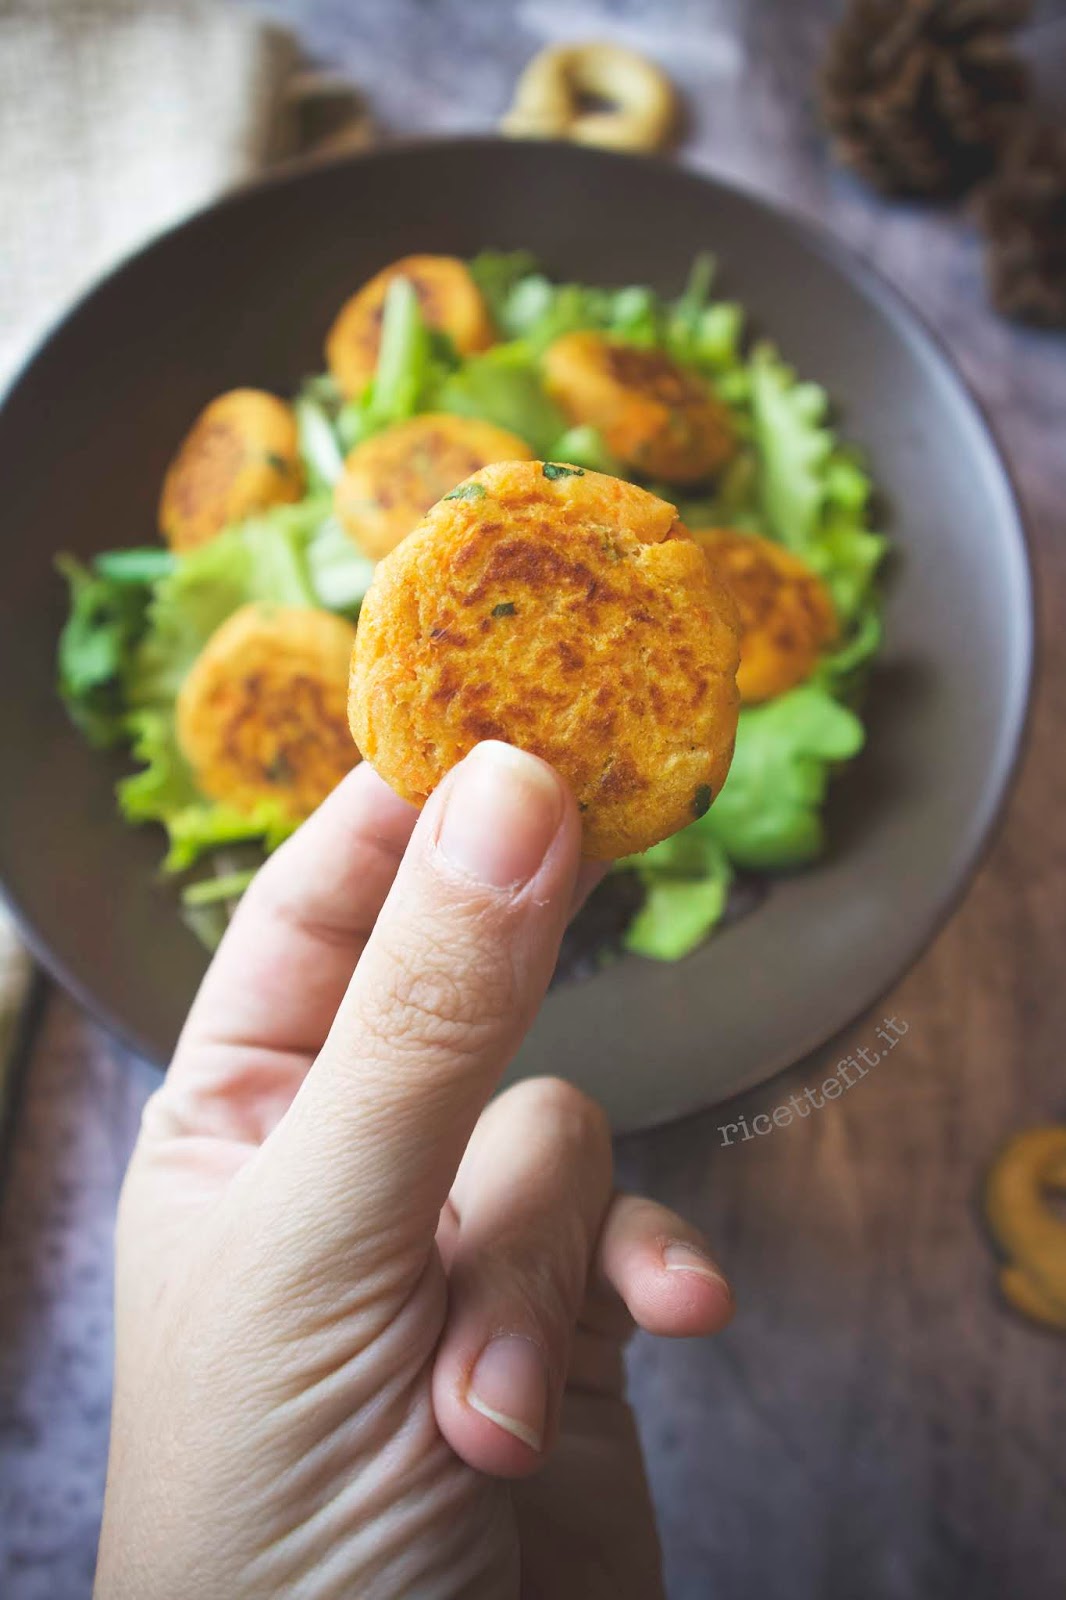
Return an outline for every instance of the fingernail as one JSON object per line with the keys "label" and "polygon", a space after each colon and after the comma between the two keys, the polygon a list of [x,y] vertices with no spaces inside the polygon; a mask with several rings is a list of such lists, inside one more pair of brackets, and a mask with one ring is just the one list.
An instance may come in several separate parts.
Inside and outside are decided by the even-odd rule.
{"label": "fingernail", "polygon": [[506,1335],[495,1338],[483,1350],[473,1370],[467,1394],[468,1402],[474,1410],[538,1452],[542,1449],[547,1402],[547,1372],[541,1353],[532,1342],[524,1337]]}
{"label": "fingernail", "polygon": [[666,1270],[673,1272],[689,1272],[704,1278],[720,1286],[728,1296],[732,1297],[732,1291],[729,1283],[704,1254],[688,1244],[676,1242],[667,1244],[663,1249],[662,1258]]}
{"label": "fingernail", "polygon": [[446,798],[445,809],[438,836],[438,848],[454,868],[478,882],[493,888],[517,888],[536,874],[562,820],[563,798],[559,782],[548,768],[527,753],[500,742],[487,741],[476,746],[460,765]]}

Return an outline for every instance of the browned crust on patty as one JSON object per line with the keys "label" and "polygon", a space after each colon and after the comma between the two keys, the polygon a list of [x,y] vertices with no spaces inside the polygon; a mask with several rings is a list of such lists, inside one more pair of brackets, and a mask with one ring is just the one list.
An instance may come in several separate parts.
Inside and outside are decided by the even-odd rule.
{"label": "browned crust on patty", "polygon": [[644,849],[691,821],[722,787],[731,757],[737,718],[737,620],[732,602],[669,505],[625,481],[589,472],[547,476],[540,461],[491,465],[468,479],[460,496],[439,502],[403,544],[380,564],[362,608],[352,671],[348,715],[362,753],[403,797],[421,804],[447,771],[481,739],[503,739],[543,757],[567,778],[583,815],[585,854],[603,859]]}
{"label": "browned crust on patty", "polygon": [[276,802],[295,821],[309,814],[359,759],[346,720],[347,676],[355,633],[351,624],[332,614],[312,609],[249,604],[234,612],[213,635],[187,675],[177,698],[177,727],[180,747],[204,793],[246,815],[264,801]]}

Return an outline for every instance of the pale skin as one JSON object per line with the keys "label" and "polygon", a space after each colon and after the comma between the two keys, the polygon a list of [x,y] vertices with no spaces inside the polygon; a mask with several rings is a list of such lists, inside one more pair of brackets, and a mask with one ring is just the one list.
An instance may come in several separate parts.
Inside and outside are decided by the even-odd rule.
{"label": "pale skin", "polygon": [[713,1333],[731,1316],[731,1292],[698,1232],[655,1202],[614,1192],[605,1116],[577,1090],[553,1078],[528,1081],[488,1102],[544,995],[565,923],[592,879],[579,862],[580,821],[568,789],[546,765],[505,745],[485,744],[451,772],[418,815],[361,765],[256,877],[204,981],[164,1085],[150,1100],[122,1196],[118,1225],[116,1392],[95,1600],[452,1600],[660,1600],[659,1550],[633,1418],[624,1398],[622,1347],[634,1323],[666,1337]]}

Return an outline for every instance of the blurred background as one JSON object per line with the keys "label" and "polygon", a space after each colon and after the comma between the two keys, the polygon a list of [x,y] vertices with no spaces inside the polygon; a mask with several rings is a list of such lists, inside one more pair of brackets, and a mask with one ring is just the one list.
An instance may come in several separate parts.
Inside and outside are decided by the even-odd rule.
{"label": "blurred background", "polygon": [[[823,1054],[828,1063],[866,1043],[885,1015],[907,1027],[891,1061],[850,1094],[770,1138],[723,1144],[721,1126],[768,1112],[825,1074],[812,1060],[730,1106],[622,1144],[621,1175],[692,1216],[712,1239],[736,1284],[740,1315],[714,1344],[634,1342],[630,1373],[662,1529],[670,1600],[759,1596],[804,1600],[913,1600],[925,1596],[1046,1600],[1066,1594],[1066,1341],[1005,1308],[979,1204],[985,1170],[1011,1132],[1064,1118],[1061,1064],[1066,1012],[1059,970],[1066,929],[1064,702],[1066,698],[1066,338],[1026,319],[1036,298],[1052,323],[1064,257],[1017,241],[1002,219],[1040,212],[1027,171],[1001,174],[1001,210],[982,214],[968,179],[955,194],[951,132],[927,119],[918,149],[891,123],[900,108],[874,84],[825,88],[826,62],[845,7],[834,0],[314,0],[277,0],[258,6],[117,0],[0,0],[0,373],[11,370],[62,306],[121,253],[198,204],[276,164],[404,138],[496,130],[527,60],[548,43],[589,38],[618,41],[654,58],[676,84],[684,108],[675,157],[776,200],[821,223],[888,276],[935,329],[990,414],[1023,498],[1036,564],[1044,663],[1026,764],[1004,828],[964,906],[899,989]],[[111,1229],[120,1180],[154,1076],[39,975],[9,933],[0,983],[5,1111],[0,1173],[0,1596],[10,1600],[77,1600],[90,1594],[105,1465],[111,1364]],[[1027,8],[954,0],[1029,63],[1032,115],[1056,126],[1066,118],[1066,2],[1047,0]],[[877,50],[882,11],[859,0],[849,11],[863,62]],[[892,194],[891,156],[944,192],[934,197]],[[1066,183],[1049,160],[1036,187]],[[910,3],[921,21],[949,5]]]}

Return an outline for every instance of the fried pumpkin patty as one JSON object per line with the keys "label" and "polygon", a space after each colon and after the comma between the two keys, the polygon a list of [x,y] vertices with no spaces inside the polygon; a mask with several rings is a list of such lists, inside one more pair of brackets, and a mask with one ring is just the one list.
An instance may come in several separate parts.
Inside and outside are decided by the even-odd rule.
{"label": "fried pumpkin patty", "polygon": [[344,471],[336,486],[334,502],[337,518],[366,554],[376,559],[386,555],[413,529],[435,502],[478,469],[496,461],[531,459],[532,452],[521,438],[487,422],[440,413],[427,413],[388,428],[357,445],[346,460]]}
{"label": "fried pumpkin patty", "polygon": [[303,492],[304,479],[299,457],[296,422],[291,408],[272,394],[254,389],[237,389],[219,396],[202,411],[166,472],[159,510],[160,531],[171,548],[182,552],[206,543],[229,524],[276,503],[297,501]]}
{"label": "fried pumpkin patty", "polygon": [[677,517],[676,509],[626,481],[556,464],[535,461],[495,464],[480,470],[433,508],[416,531],[380,564],[360,613],[348,709],[355,742],[391,786],[408,800],[420,805],[448,770],[482,739],[503,739],[545,758],[569,781],[583,816],[585,855],[603,859],[643,850],[705,812],[728,772],[737,724],[738,624],[732,600]]}
{"label": "fried pumpkin patty", "polygon": [[544,357],[544,382],[550,395],[573,422],[595,426],[614,455],[637,472],[681,484],[694,482],[715,472],[731,458],[737,445],[730,413],[699,376],[683,368],[660,350],[639,347],[594,331],[578,331],[564,335],[550,345]]}
{"label": "fried pumpkin patty", "polygon": [[378,272],[344,304],[328,332],[326,344],[327,365],[344,395],[357,399],[374,373],[377,362],[385,300],[389,286],[395,278],[406,277],[416,293],[425,323],[449,336],[460,356],[482,350],[494,342],[495,333],[487,307],[465,263],[453,256],[411,255],[400,259]]}
{"label": "fried pumpkin patty", "polygon": [[822,652],[838,638],[838,623],[830,594],[820,577],[794,553],[769,539],[724,529],[693,530],[693,537],[713,567],[729,587],[737,604],[741,623],[741,650],[737,681],[742,701],[749,704],[775,697],[809,679]]}
{"label": "fried pumpkin patty", "polygon": [[246,814],[264,800],[277,801],[294,821],[309,815],[360,758],[348,728],[346,712],[347,679],[355,631],[351,624],[326,611],[249,604],[236,611],[216,630],[186,676],[177,699],[177,740],[204,793]]}

